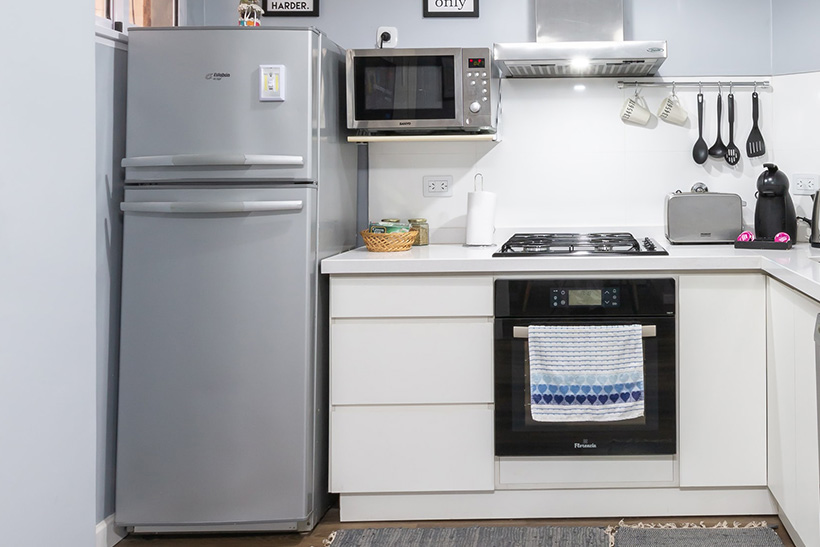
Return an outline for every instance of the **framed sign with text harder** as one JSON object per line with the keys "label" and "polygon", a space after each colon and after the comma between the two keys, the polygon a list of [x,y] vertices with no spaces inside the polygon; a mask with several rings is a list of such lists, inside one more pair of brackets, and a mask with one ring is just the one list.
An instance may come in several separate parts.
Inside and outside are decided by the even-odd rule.
{"label": "framed sign with text harder", "polygon": [[264,0],[264,16],[319,16],[319,0]]}
{"label": "framed sign with text harder", "polygon": [[479,0],[422,0],[423,4],[423,17],[479,17]]}

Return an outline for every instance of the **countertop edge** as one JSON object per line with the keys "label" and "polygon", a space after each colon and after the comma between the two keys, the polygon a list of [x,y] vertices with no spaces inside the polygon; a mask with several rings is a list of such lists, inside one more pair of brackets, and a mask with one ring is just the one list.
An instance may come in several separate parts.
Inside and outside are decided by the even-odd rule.
{"label": "countertop edge", "polygon": [[321,263],[321,272],[332,276],[343,275],[459,275],[479,274],[499,276],[569,274],[645,272],[691,273],[700,272],[757,272],[765,274],[820,302],[820,250],[815,250],[806,243],[801,243],[786,251],[735,250],[733,246],[671,245],[668,256],[503,257],[492,258],[493,248],[477,248],[454,244],[431,245],[395,253],[372,253],[361,247],[324,259]]}

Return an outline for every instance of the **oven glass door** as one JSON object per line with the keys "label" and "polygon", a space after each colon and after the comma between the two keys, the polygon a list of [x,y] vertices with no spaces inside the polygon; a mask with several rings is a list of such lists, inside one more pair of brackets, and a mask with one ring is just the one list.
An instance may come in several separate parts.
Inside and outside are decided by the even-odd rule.
{"label": "oven glass door", "polygon": [[426,55],[396,56],[386,55],[382,56],[360,56],[354,58],[355,98],[355,120],[360,121],[401,120],[448,120],[452,122],[456,117],[456,102],[455,59],[453,55]]}
{"label": "oven glass door", "polygon": [[[521,317],[495,320],[495,436],[496,456],[511,456],[675,454],[676,450],[675,317],[623,317],[610,316],[580,320],[576,318],[529,318]],[[533,419],[527,329],[531,325],[615,325],[640,323],[643,327],[644,383],[644,413],[642,417],[619,421],[553,422],[541,422]]]}

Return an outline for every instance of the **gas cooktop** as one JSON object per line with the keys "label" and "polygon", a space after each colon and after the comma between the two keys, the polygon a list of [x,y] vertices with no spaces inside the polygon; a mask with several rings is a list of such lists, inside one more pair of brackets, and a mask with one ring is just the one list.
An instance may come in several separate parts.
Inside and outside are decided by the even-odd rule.
{"label": "gas cooktop", "polygon": [[608,254],[625,255],[668,255],[667,251],[655,241],[648,237],[638,240],[631,233],[621,232],[612,233],[516,233],[494,253],[492,257],[567,255],[604,255]]}

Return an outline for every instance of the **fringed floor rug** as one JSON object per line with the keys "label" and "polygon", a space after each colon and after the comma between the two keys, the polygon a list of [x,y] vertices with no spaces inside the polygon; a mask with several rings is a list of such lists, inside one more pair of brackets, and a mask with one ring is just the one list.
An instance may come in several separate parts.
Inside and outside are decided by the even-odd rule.
{"label": "fringed floor rug", "polygon": [[709,527],[702,523],[698,524],[690,523],[679,525],[672,523],[661,524],[655,523],[648,523],[627,524],[622,520],[618,526],[607,529],[614,547],[744,547],[783,547],[782,542],[775,531],[769,527],[765,521],[753,522],[743,525],[736,522],[730,525],[725,521]]}
{"label": "fringed floor rug", "polygon": [[723,522],[709,528],[703,524],[642,523],[630,524],[621,521],[618,525],[605,528],[556,526],[534,527],[517,527],[411,528],[377,528],[338,530],[323,542],[324,547],[782,547],[783,544],[775,532],[764,522],[754,522],[745,525]]}

